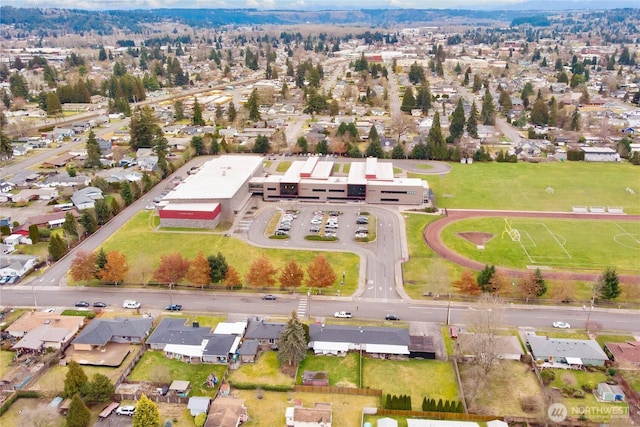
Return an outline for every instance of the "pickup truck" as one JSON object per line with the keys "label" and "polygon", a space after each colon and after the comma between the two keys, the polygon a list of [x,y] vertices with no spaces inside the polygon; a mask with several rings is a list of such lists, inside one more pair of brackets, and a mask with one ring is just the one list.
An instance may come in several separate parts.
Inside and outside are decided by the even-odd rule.
{"label": "pickup truck", "polygon": [[351,318],[352,316],[353,315],[349,312],[343,311],[338,311],[340,312],[335,312],[334,315],[335,318]]}

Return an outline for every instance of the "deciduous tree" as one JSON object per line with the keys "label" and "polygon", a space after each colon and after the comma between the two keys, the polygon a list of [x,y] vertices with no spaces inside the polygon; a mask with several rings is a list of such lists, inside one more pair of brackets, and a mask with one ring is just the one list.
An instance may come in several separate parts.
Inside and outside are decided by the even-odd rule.
{"label": "deciduous tree", "polygon": [[319,254],[307,267],[307,286],[312,287],[323,288],[332,286],[337,278],[336,274],[327,260],[323,255]]}
{"label": "deciduous tree", "polygon": [[478,295],[482,292],[476,281],[476,279],[473,274],[470,270],[464,270],[461,275],[459,279],[453,282],[453,286],[458,289],[460,293],[470,295]]}
{"label": "deciduous tree", "polygon": [[189,259],[184,258],[179,252],[173,253],[161,256],[158,268],[154,271],[153,278],[156,281],[160,283],[167,284],[170,288],[186,277],[189,267]]}
{"label": "deciduous tree", "polygon": [[275,274],[277,273],[277,269],[272,264],[270,260],[265,256],[261,256],[252,263],[249,270],[245,276],[245,280],[248,286],[253,287],[273,287],[275,283]]}
{"label": "deciduous tree", "polygon": [[279,351],[278,352],[278,359],[282,365],[286,364],[296,366],[305,358],[308,344],[306,339],[304,329],[301,323],[298,319],[296,312],[292,311],[291,317],[285,326],[278,342]]}
{"label": "deciduous tree", "polygon": [[136,411],[133,417],[133,427],[158,427],[160,424],[160,414],[157,405],[144,394],[143,393],[136,406]]}
{"label": "deciduous tree", "polygon": [[287,288],[296,288],[301,286],[304,276],[304,272],[300,265],[296,261],[295,259],[291,259],[280,272],[279,280],[282,287]]}
{"label": "deciduous tree", "polygon": [[96,254],[79,251],[72,261],[69,272],[72,279],[77,282],[82,281],[88,282],[94,278],[96,273]]}
{"label": "deciduous tree", "polygon": [[129,269],[129,267],[124,254],[118,251],[110,251],[106,253],[106,262],[103,268],[98,271],[98,276],[102,281],[107,282],[114,283],[115,286],[124,281]]}
{"label": "deciduous tree", "polygon": [[228,268],[225,275],[224,281],[224,285],[229,288],[233,288],[242,284],[242,280],[237,270],[232,266],[228,266]]}
{"label": "deciduous tree", "polygon": [[207,259],[204,255],[202,251],[199,251],[195,258],[191,262],[186,277],[191,284],[199,286],[203,288],[210,282],[211,278],[211,268],[209,263]]}

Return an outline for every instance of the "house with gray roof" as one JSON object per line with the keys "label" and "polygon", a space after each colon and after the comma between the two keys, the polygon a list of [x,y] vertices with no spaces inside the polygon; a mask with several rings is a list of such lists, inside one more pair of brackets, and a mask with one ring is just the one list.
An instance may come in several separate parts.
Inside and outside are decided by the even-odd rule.
{"label": "house with gray roof", "polygon": [[109,342],[120,343],[143,343],[152,327],[152,318],[136,318],[118,317],[113,319],[95,319],[88,324],[78,335],[72,342],[74,350],[84,351],[90,351],[96,347],[105,347]]}
{"label": "house with gray roof", "polygon": [[50,323],[44,324],[33,329],[26,333],[17,343],[13,345],[12,349],[22,352],[38,353],[48,348],[59,349],[71,339],[77,330],[71,328],[57,327]]}
{"label": "house with gray roof", "polygon": [[199,323],[195,322],[190,326],[186,324],[186,318],[164,318],[145,342],[152,350],[162,350],[167,357],[192,362],[227,363],[229,359],[237,351],[241,338],[234,335],[212,333],[211,327],[200,327]]}
{"label": "house with gray roof", "polygon": [[72,177],[65,173],[59,173],[52,175],[48,176],[45,180],[37,184],[40,187],[70,187],[75,188],[83,186],[88,186],[91,181],[90,177],[86,175],[79,175]]}
{"label": "house with gray roof", "polygon": [[80,190],[75,191],[71,197],[71,201],[78,210],[91,209],[95,207],[95,200],[103,199],[102,189],[101,191],[99,188],[90,186],[91,187],[86,187]]}
{"label": "house with gray roof", "polygon": [[409,333],[408,328],[363,327],[336,325],[322,325],[314,324],[309,327],[310,339],[309,348],[313,349],[316,354],[323,354],[344,355],[350,351],[363,351],[372,356],[383,358],[405,356],[409,356]]}
{"label": "house with gray roof", "polygon": [[585,365],[600,366],[604,366],[605,362],[609,360],[606,354],[595,340],[583,340],[573,339],[551,338],[547,336],[539,336],[531,334],[526,337],[533,357],[536,361],[539,361],[553,365],[567,365],[570,367],[580,368]]}
{"label": "house with gray roof", "polygon": [[250,339],[257,340],[261,346],[270,346],[277,343],[284,329],[285,325],[284,323],[265,322],[264,320],[259,320],[255,319],[250,321],[245,333],[245,339]]}
{"label": "house with gray roof", "polygon": [[28,255],[12,255],[4,254],[0,259],[0,276],[14,276],[21,277],[34,268],[38,260],[38,256]]}

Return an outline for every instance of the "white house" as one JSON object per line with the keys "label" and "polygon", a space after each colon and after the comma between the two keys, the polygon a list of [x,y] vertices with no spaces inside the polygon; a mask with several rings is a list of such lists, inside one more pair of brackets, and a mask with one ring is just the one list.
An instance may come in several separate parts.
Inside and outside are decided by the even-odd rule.
{"label": "white house", "polygon": [[620,158],[619,154],[614,150],[610,148],[606,147],[579,147],[584,153],[584,160],[592,162],[619,162]]}
{"label": "white house", "polygon": [[16,276],[21,277],[34,268],[37,263],[38,257],[30,255],[3,255],[0,259],[0,276]]}
{"label": "white house", "polygon": [[285,411],[286,427],[331,427],[332,423],[332,412],[331,403],[321,402],[323,403],[315,403],[313,407],[309,408],[305,408],[301,406],[287,407]]}

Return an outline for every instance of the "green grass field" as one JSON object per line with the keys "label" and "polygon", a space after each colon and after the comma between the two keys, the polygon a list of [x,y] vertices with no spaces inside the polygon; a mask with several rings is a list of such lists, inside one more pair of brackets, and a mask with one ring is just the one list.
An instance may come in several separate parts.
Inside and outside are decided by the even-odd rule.
{"label": "green grass field", "polygon": [[[601,271],[607,267],[614,266],[619,273],[640,274],[640,266],[637,261],[640,251],[640,225],[629,221],[604,221],[512,218],[508,220],[512,228],[518,231],[521,241],[515,241],[505,232],[505,219],[496,217],[465,220],[454,223],[446,227],[442,236],[443,240],[448,247],[468,257],[487,264],[523,269],[529,266],[535,266],[586,271],[590,270]],[[476,245],[457,233],[480,232],[493,234],[493,238],[484,245],[484,249],[478,249]]]}
{"label": "green grass field", "polygon": [[359,354],[354,352],[348,354],[344,357],[336,357],[308,355],[301,363],[298,370],[298,377],[296,381],[297,384],[302,384],[302,376],[305,371],[327,371],[329,376],[329,384],[332,386],[359,387]]}
{"label": "green grass field", "polygon": [[267,351],[261,354],[255,363],[244,363],[236,370],[231,370],[227,379],[233,384],[240,383],[279,385],[294,385],[294,379],[280,371],[280,364],[277,357],[277,352]]}
{"label": "green grass field", "polygon": [[[321,252],[257,248],[237,239],[213,233],[204,235],[200,232],[187,231],[183,232],[158,232],[155,228],[155,218],[148,212],[141,212],[135,216],[104,243],[103,247],[105,251],[118,250],[126,256],[130,268],[125,282],[132,283],[149,282],[161,256],[179,251],[187,259],[193,259],[200,250],[207,256],[222,253],[230,266],[235,266],[242,278],[249,269],[252,261],[263,255],[268,257],[276,268],[282,268],[289,259],[295,259],[304,269],[319,253],[327,255]],[[359,258],[356,254],[341,252],[330,253],[331,264],[338,277],[340,272],[346,272],[347,279],[344,286],[340,285],[341,277],[334,282],[334,287],[322,291],[327,294],[337,293],[338,288],[343,295],[350,295],[357,287],[359,264]],[[153,252],[147,249],[154,248]]]}
{"label": "green grass field", "polygon": [[[570,212],[573,206],[587,206],[622,207],[625,213],[640,214],[640,181],[637,177],[640,169],[628,163],[551,162],[547,163],[477,163],[466,165],[451,163],[452,171],[444,175],[426,175],[410,174],[427,180],[435,194],[437,205],[441,208],[488,209],[503,209]],[[550,187],[554,192],[547,191]]]}

